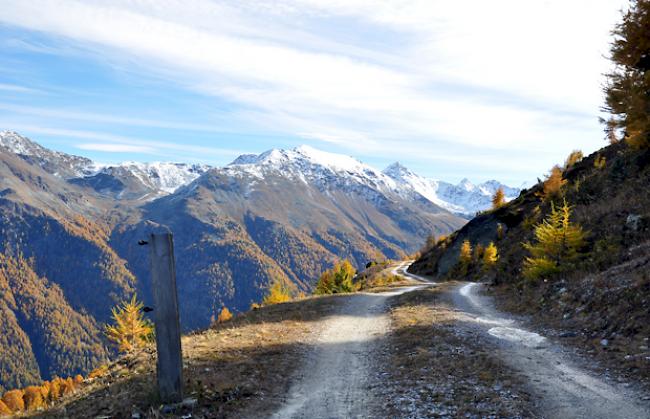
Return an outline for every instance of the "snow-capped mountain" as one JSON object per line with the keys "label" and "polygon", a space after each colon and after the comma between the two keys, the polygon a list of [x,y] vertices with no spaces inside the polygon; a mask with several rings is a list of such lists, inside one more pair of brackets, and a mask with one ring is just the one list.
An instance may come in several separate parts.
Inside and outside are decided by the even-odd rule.
{"label": "snow-capped mountain", "polygon": [[165,162],[125,162],[114,165],[98,163],[86,158],[55,151],[46,148],[15,132],[9,131],[0,131],[0,147],[23,158],[32,163],[36,163],[48,172],[56,176],[80,185],[88,186],[102,193],[125,199],[152,199],[159,196],[172,193],[180,187],[191,182],[211,168],[207,165]]}
{"label": "snow-capped mountain", "polygon": [[401,194],[418,193],[438,205],[454,213],[469,217],[480,211],[490,208],[491,204],[491,198],[499,187],[503,188],[507,200],[513,199],[519,195],[520,189],[507,186],[495,180],[491,180],[475,185],[466,178],[456,185],[447,182],[421,177],[397,162],[387,167],[383,172],[397,183],[397,189]]}

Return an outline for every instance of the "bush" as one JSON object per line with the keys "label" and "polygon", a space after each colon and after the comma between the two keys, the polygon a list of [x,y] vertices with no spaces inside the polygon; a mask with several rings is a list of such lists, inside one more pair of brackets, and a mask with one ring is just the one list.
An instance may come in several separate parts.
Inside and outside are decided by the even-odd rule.
{"label": "bush", "polygon": [[217,323],[223,323],[228,321],[232,319],[233,315],[232,314],[227,307],[224,306],[219,314],[217,319]]}
{"label": "bush", "polygon": [[12,390],[8,391],[3,395],[2,400],[9,410],[13,413],[19,412],[24,410],[25,406],[23,398],[24,392],[21,390],[15,389],[17,390]]}
{"label": "bush", "polygon": [[594,162],[594,167],[599,170],[603,170],[606,166],[606,157],[598,155],[595,159]]}
{"label": "bush", "polygon": [[41,386],[30,386],[24,389],[24,394],[23,398],[26,411],[34,411],[41,408],[45,407],[45,400],[43,396]]}
{"label": "bush", "polygon": [[336,263],[333,268],[322,273],[316,287],[315,294],[324,294],[347,293],[354,291],[353,279],[356,273],[355,269],[347,259],[342,262]]}
{"label": "bush", "polygon": [[268,294],[264,297],[263,302],[264,305],[271,305],[291,301],[292,298],[289,290],[285,283],[281,279],[276,279],[273,284],[269,290]]}
{"label": "bush", "polygon": [[74,377],[75,384],[79,385],[80,383],[81,385],[84,381],[84,379],[82,375],[79,374]]}

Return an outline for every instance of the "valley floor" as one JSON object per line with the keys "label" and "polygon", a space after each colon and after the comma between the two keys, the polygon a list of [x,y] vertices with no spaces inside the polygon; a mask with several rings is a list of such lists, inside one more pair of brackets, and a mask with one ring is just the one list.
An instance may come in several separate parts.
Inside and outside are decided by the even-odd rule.
{"label": "valley floor", "polygon": [[163,417],[167,416],[216,417],[331,418],[346,417],[455,417],[638,418],[650,417],[650,405],[631,383],[626,386],[603,378],[586,368],[587,362],[552,340],[522,328],[518,320],[497,312],[491,299],[482,295],[479,284],[455,283],[433,284],[405,272],[405,263],[392,271],[406,277],[410,283],[379,292],[317,297],[254,310],[214,329],[183,338],[187,402],[174,411],[160,406],[153,396],[154,356],[150,351],[124,359],[58,410],[44,415],[78,417]]}

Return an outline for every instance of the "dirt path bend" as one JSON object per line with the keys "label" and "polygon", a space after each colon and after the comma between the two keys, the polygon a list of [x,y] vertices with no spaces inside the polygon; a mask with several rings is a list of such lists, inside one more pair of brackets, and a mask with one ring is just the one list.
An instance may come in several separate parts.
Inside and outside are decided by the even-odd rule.
{"label": "dirt path bend", "polygon": [[491,298],[481,295],[480,290],[482,284],[470,283],[455,288],[452,295],[455,305],[466,314],[477,333],[484,333],[492,337],[500,356],[507,364],[527,378],[531,389],[540,401],[537,413],[543,418],[626,418],[633,419],[650,418],[650,405],[643,400],[643,395],[629,387],[606,381],[580,365],[587,365],[587,360],[578,358],[574,353],[538,334],[522,328],[515,319],[496,311]]}
{"label": "dirt path bend", "polygon": [[356,294],[343,303],[338,314],[323,321],[319,337],[301,368],[281,409],[271,417],[277,418],[347,418],[372,416],[371,410],[375,403],[369,390],[371,384],[373,351],[378,340],[387,333],[390,326],[386,303],[388,298],[426,286],[419,286],[399,288],[394,291],[374,294],[366,293]]}

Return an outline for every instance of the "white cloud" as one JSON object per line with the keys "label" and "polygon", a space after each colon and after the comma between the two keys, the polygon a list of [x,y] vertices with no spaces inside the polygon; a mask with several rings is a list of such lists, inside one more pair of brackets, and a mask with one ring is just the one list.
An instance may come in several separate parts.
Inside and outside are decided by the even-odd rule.
{"label": "white cloud", "polygon": [[98,151],[104,152],[119,153],[152,153],[155,151],[151,147],[143,146],[130,145],[126,144],[104,143],[84,143],[80,144],[76,144],[76,148],[83,150]]}
{"label": "white cloud", "polygon": [[387,156],[394,149],[420,150],[421,160],[450,143],[467,145],[465,153],[477,159],[486,150],[504,150],[533,151],[528,158],[529,167],[538,167],[540,151],[553,150],[546,158],[558,161],[573,148],[592,150],[602,145],[597,118],[601,97],[602,73],[606,71],[609,33],[625,0],[549,0],[534,2],[515,0],[468,0],[461,2],[442,0],[327,0],[231,1],[211,2],[206,0],[153,2],[145,1],[3,0],[0,21],[69,39],[117,62],[127,59],[145,73],[154,73],[195,90],[240,104],[236,116],[271,130],[311,138],[377,156]]}

